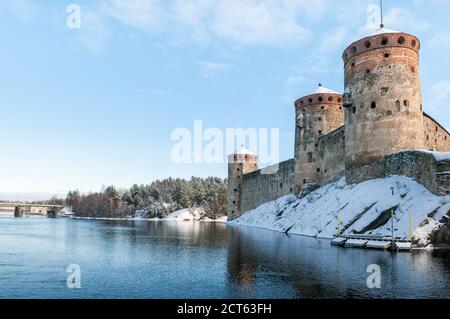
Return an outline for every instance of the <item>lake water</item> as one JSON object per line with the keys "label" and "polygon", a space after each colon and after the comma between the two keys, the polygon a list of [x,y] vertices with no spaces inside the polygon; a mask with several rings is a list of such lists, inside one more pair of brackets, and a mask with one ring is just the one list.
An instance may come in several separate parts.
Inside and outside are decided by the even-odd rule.
{"label": "lake water", "polygon": [[[272,298],[450,298],[450,251],[426,251],[393,254],[389,252],[339,248],[330,246],[330,241],[282,234],[265,230],[232,226],[220,223],[78,220],[66,219],[16,219],[2,217],[0,221],[0,297],[21,298]],[[67,289],[67,266],[75,263],[81,268],[81,289]],[[378,264],[381,269],[381,289],[368,289],[366,282],[369,275],[366,271],[369,264]]]}

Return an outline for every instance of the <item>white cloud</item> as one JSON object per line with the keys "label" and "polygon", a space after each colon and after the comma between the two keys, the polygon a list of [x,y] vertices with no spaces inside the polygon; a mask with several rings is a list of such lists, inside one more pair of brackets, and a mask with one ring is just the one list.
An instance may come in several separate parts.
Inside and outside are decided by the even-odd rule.
{"label": "white cloud", "polygon": [[422,20],[415,16],[413,12],[403,9],[405,8],[394,7],[389,10],[385,16],[384,20],[387,27],[391,29],[395,29],[400,31],[411,32],[425,30],[429,28],[430,26],[429,22]]}
{"label": "white cloud", "polygon": [[107,40],[111,37],[111,33],[104,23],[106,23],[102,16],[93,11],[84,8],[81,13],[81,25],[79,30],[73,32],[79,32],[79,38],[81,42],[85,44],[88,48],[96,51],[100,49]]}
{"label": "white cloud", "polygon": [[223,72],[228,70],[231,66],[227,64],[220,63],[208,61],[198,61],[198,65],[200,66],[200,70],[201,74],[204,78],[211,78],[216,76]]}
{"label": "white cloud", "polygon": [[98,12],[105,16],[135,28],[155,34],[163,32],[171,33],[175,36],[184,35],[203,41],[213,39],[226,40],[243,44],[295,44],[308,38],[311,34],[300,22],[306,19],[316,19],[326,12],[328,8],[324,5],[332,0],[318,0],[313,2],[304,0],[176,0],[169,1],[154,0],[103,0]]}
{"label": "white cloud", "polygon": [[100,8],[100,12],[106,16],[117,20],[122,23],[141,30],[153,32],[162,30],[167,20],[167,13],[163,4],[163,1],[159,0],[104,0]]}
{"label": "white cloud", "polygon": [[3,11],[7,13],[12,14],[17,17],[26,19],[31,17],[35,14],[37,9],[33,3],[27,0],[1,0],[0,5],[0,12],[2,12]]}

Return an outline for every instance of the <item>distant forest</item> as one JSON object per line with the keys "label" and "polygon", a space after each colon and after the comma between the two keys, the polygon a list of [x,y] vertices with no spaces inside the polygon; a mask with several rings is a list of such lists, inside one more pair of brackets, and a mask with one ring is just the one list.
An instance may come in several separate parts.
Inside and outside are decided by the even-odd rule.
{"label": "distant forest", "polygon": [[69,192],[66,198],[65,204],[70,207],[75,214],[80,217],[107,217],[112,218],[129,217],[164,218],[169,214],[180,209],[202,207],[205,213],[204,217],[208,217],[214,219],[226,214],[227,194],[227,181],[219,178],[211,177],[205,179],[201,178],[193,177],[189,180],[168,178],[167,179],[155,181],[148,185],[133,185],[129,190],[121,190],[111,186],[106,187],[100,192],[86,194],[82,194],[77,190]]}

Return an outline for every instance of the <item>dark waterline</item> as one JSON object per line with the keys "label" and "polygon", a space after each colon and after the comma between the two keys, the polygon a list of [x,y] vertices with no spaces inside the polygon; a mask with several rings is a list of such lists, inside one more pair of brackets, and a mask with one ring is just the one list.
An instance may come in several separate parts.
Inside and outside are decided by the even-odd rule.
{"label": "dark waterline", "polygon": [[[0,297],[17,298],[450,298],[450,251],[426,251],[393,254],[387,252],[330,247],[329,241],[297,236],[291,236],[265,230],[232,226],[219,223],[75,220],[61,219],[24,219],[0,218]],[[78,264],[81,268],[81,290],[68,289],[66,284],[67,274],[66,269],[69,264]],[[366,282],[369,275],[366,271],[369,264],[378,264],[381,268],[381,289],[368,289]]]}

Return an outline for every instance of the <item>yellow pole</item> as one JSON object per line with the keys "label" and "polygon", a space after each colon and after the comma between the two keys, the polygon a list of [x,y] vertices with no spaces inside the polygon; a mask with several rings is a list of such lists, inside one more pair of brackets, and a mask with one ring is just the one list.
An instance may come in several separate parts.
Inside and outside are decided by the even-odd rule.
{"label": "yellow pole", "polygon": [[340,236],[340,232],[341,218],[341,211],[338,211],[338,235],[337,233],[338,237]]}
{"label": "yellow pole", "polygon": [[412,215],[413,214],[409,213],[409,217],[410,231],[410,239],[412,242],[413,236],[413,226]]}

